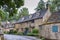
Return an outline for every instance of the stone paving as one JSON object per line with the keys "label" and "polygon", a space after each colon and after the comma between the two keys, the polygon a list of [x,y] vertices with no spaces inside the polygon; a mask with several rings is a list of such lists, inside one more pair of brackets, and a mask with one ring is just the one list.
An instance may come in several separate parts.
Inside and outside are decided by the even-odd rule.
{"label": "stone paving", "polygon": [[22,36],[14,35],[4,34],[4,36],[5,40],[41,40],[36,38],[37,37],[26,36]]}

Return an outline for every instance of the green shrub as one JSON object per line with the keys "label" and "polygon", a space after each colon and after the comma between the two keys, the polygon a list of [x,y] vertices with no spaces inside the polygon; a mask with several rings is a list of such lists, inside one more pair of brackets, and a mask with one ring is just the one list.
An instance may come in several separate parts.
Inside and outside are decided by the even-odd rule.
{"label": "green shrub", "polygon": [[33,34],[31,33],[26,34],[29,36],[33,36]]}
{"label": "green shrub", "polygon": [[[24,33],[23,32],[19,32],[16,30],[10,30],[9,32],[5,32],[3,33],[9,34],[13,34],[20,35],[24,35]],[[39,30],[37,29],[33,29],[32,32],[26,34],[29,36],[38,36],[39,32]],[[28,29],[27,27],[26,29]]]}
{"label": "green shrub", "polygon": [[16,34],[18,32],[15,30],[11,30],[7,33],[10,34]]}
{"label": "green shrub", "polygon": [[40,39],[43,40],[45,40],[45,38]]}
{"label": "green shrub", "polygon": [[27,36],[38,36],[38,34],[30,33],[28,33]]}
{"label": "green shrub", "polygon": [[23,32],[17,32],[17,35],[23,35]]}
{"label": "green shrub", "polygon": [[31,36],[38,36],[39,32],[38,29],[33,29],[32,32],[31,32],[26,35]]}
{"label": "green shrub", "polygon": [[39,30],[38,29],[34,29],[33,28],[32,33],[37,34],[39,33]]}
{"label": "green shrub", "polygon": [[8,34],[8,32],[4,31],[4,34]]}

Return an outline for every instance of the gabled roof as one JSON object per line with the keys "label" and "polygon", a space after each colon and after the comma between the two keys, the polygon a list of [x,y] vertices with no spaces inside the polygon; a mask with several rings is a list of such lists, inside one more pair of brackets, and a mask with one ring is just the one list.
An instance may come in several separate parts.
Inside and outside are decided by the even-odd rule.
{"label": "gabled roof", "polygon": [[17,23],[22,23],[23,22],[32,20],[40,18],[40,19],[43,18],[43,17],[45,14],[47,10],[48,9],[43,9],[45,10],[40,10],[36,12],[33,14],[26,16],[23,17],[18,20]]}
{"label": "gabled roof", "polygon": [[48,22],[60,22],[60,11],[56,11],[58,12],[53,12],[48,20]]}

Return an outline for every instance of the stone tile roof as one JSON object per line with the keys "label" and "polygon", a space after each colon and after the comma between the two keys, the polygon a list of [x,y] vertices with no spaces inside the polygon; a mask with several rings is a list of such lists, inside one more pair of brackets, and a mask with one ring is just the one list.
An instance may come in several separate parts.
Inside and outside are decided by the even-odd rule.
{"label": "stone tile roof", "polygon": [[13,22],[11,23],[1,22],[1,26],[3,26],[3,28],[13,28],[14,26],[13,27]]}
{"label": "stone tile roof", "polygon": [[33,14],[26,16],[23,17],[18,20],[17,23],[22,23],[23,22],[32,20],[40,18],[40,19],[43,18],[43,17],[45,14],[47,10],[48,9],[43,9],[45,10],[40,10],[36,12]]}
{"label": "stone tile roof", "polygon": [[48,22],[60,22],[60,11],[52,13],[50,19],[49,17]]}

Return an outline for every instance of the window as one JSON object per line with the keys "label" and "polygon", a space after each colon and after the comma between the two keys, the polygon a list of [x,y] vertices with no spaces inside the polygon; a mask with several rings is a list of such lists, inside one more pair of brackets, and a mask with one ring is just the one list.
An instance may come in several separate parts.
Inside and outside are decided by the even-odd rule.
{"label": "window", "polygon": [[32,18],[32,15],[30,15],[29,18]]}
{"label": "window", "polygon": [[52,26],[52,32],[58,32],[58,27],[59,26],[56,25]]}
{"label": "window", "polygon": [[40,30],[42,30],[42,25],[39,25]]}
{"label": "window", "polygon": [[40,14],[41,13],[37,13],[36,16],[39,16]]}
{"label": "window", "polygon": [[34,23],[34,20],[31,20],[32,23]]}
{"label": "window", "polygon": [[20,29],[23,31],[23,28]]}
{"label": "window", "polygon": [[21,19],[24,20],[24,17]]}
{"label": "window", "polygon": [[34,26],[30,27],[33,29],[36,27]]}

